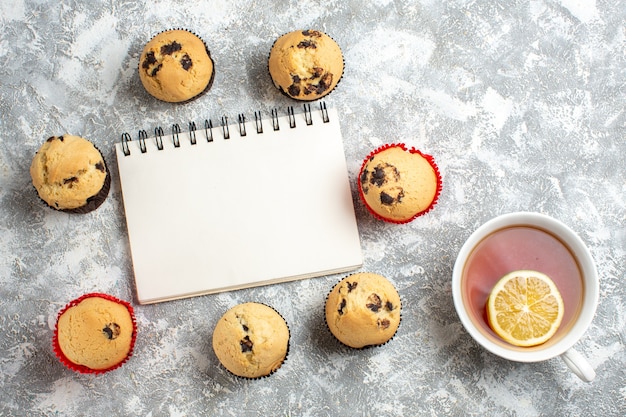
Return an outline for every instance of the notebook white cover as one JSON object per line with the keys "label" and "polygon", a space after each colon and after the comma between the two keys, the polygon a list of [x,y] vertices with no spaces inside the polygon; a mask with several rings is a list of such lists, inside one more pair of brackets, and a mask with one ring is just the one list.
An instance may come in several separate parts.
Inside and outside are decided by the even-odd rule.
{"label": "notebook white cover", "polygon": [[[145,138],[145,152],[141,152],[140,140],[115,144],[138,299],[143,304],[349,271],[362,266],[362,254],[351,193],[337,111],[329,108],[326,115],[320,110],[262,120],[263,133],[258,133],[255,120],[228,125],[230,138],[225,140],[222,126],[212,127],[213,140],[209,142],[203,128],[196,132],[196,144],[192,144],[189,132],[179,133],[179,147],[174,146],[173,135],[162,136],[162,150],[158,150],[156,137]],[[279,130],[273,130],[273,120],[278,122]],[[241,136],[243,126],[247,135]]]}

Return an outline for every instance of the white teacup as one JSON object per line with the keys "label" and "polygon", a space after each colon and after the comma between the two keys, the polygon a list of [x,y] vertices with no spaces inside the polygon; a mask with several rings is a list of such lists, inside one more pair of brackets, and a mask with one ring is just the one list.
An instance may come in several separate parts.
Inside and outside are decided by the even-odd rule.
{"label": "white teacup", "polygon": [[[519,212],[501,215],[483,224],[466,240],[458,255],[453,269],[452,290],[455,307],[463,326],[477,342],[490,352],[507,359],[520,362],[538,362],[560,356],[570,369],[584,381],[589,382],[595,378],[595,371],[586,359],[571,347],[583,336],[592,321],[597,307],[599,294],[599,280],[593,259],[588,249],[578,235],[566,225],[554,218],[538,213]],[[562,322],[555,335],[543,344],[531,347],[518,347],[505,342],[491,330],[486,317],[486,301],[495,283],[508,272],[524,269],[538,270],[551,277],[559,289],[564,300],[565,314]]]}

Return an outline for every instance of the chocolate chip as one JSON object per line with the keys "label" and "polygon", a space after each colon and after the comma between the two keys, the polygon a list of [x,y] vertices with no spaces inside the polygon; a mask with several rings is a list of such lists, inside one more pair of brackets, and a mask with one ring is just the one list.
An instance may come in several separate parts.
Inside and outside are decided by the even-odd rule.
{"label": "chocolate chip", "polygon": [[383,191],[380,194],[380,203],[387,206],[390,206],[396,203],[401,203],[403,198],[404,198],[404,191],[401,189],[395,197]]}
{"label": "chocolate chip", "polygon": [[292,76],[292,80],[294,84],[299,84],[301,82],[301,78],[297,74],[293,74]]}
{"label": "chocolate chip", "polygon": [[67,178],[63,180],[63,184],[70,184],[70,188],[71,188],[73,183],[78,182],[79,180],[78,178],[74,176],[74,177]]}
{"label": "chocolate chip", "polygon": [[342,315],[344,314],[344,311],[343,311],[346,306],[346,299],[342,299],[342,300],[339,306],[338,311],[339,314]]}
{"label": "chocolate chip", "polygon": [[385,192],[381,192],[380,196],[380,200],[383,205],[392,205],[396,201],[394,197],[390,195]]}
{"label": "chocolate chip", "polygon": [[394,308],[392,303],[389,301],[387,301],[385,305],[386,310],[391,311],[393,311]]}
{"label": "chocolate chip", "polygon": [[288,92],[290,96],[297,96],[300,94],[300,90],[301,91],[299,86],[295,84],[292,84],[292,85],[288,87]]}
{"label": "chocolate chip", "polygon": [[320,67],[314,67],[313,70],[313,74],[312,78],[318,78],[322,76],[324,72],[324,69]]}
{"label": "chocolate chip", "polygon": [[245,336],[240,342],[241,349],[242,353],[251,352],[253,348],[253,344],[249,337],[250,336]]}
{"label": "chocolate chip", "polygon": [[54,136],[52,136],[48,138],[47,141],[47,142],[51,142],[52,141],[57,137]]}
{"label": "chocolate chip", "polygon": [[182,45],[175,41],[170,44],[162,45],[160,51],[162,55],[171,55],[175,52],[179,51],[182,49]]}
{"label": "chocolate chip", "polygon": [[377,322],[377,324],[379,328],[386,329],[390,327],[390,321],[387,319],[378,319]]}
{"label": "chocolate chip", "polygon": [[386,176],[384,168],[380,165],[378,165],[373,170],[371,175],[370,182],[372,185],[376,185],[377,187],[381,187],[386,181]]}
{"label": "chocolate chip", "polygon": [[148,69],[150,65],[157,63],[157,60],[153,51],[149,51],[146,55],[146,57],[142,64],[142,68],[147,69]]}
{"label": "chocolate chip", "polygon": [[325,73],[319,83],[318,83],[316,87],[316,91],[319,95],[328,89],[329,89],[332,84],[333,76],[331,73]]}
{"label": "chocolate chip", "polygon": [[109,323],[102,329],[103,333],[105,333],[106,337],[110,340],[116,339],[121,333],[121,330],[119,325],[115,323]]}
{"label": "chocolate chip", "polygon": [[105,167],[103,162],[97,162],[95,166],[96,169],[102,172],[105,172]]}
{"label": "chocolate chip", "polygon": [[374,169],[370,182],[374,185],[381,186],[388,181],[394,180],[397,181],[400,179],[400,173],[398,169],[394,166],[387,163],[379,163]]}
{"label": "chocolate chip", "polygon": [[58,138],[62,143],[64,140],[64,136],[59,136]]}
{"label": "chocolate chip", "polygon": [[184,54],[180,61],[182,68],[187,71],[192,67],[192,61],[188,54]]}
{"label": "chocolate chip", "polygon": [[319,37],[321,37],[321,33],[319,31],[315,30],[305,30],[301,32],[304,36]]}
{"label": "chocolate chip", "polygon": [[248,332],[249,331],[249,327],[247,325],[243,324],[242,323],[242,327],[245,332]]}
{"label": "chocolate chip", "polygon": [[360,179],[363,191],[363,193],[367,195],[369,191],[368,180],[368,178],[370,174],[370,172],[365,168],[362,173]]}
{"label": "chocolate chip", "polygon": [[378,312],[382,306],[382,300],[377,294],[373,293],[368,297],[368,302],[365,306],[374,312]]}
{"label": "chocolate chip", "polygon": [[297,46],[298,48],[305,49],[309,48],[312,49],[316,49],[317,46],[315,42],[310,40],[304,40],[300,42],[299,42]]}
{"label": "chocolate chip", "polygon": [[305,88],[304,92],[307,96],[308,95],[317,91],[317,89],[316,85],[312,84],[308,84]]}
{"label": "chocolate chip", "polygon": [[159,66],[154,67],[150,74],[150,76],[154,77],[161,68],[162,66],[162,64],[157,65]]}
{"label": "chocolate chip", "polygon": [[347,282],[348,290],[348,292],[350,292],[355,289],[358,285],[358,282]]}

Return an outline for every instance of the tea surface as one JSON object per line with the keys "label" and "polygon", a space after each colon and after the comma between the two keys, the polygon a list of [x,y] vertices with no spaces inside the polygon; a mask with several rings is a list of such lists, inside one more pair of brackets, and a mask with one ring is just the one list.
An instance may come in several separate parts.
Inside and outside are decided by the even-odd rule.
{"label": "tea surface", "polygon": [[512,271],[526,269],[539,271],[549,276],[554,282],[562,295],[565,307],[563,320],[559,329],[552,339],[558,339],[559,334],[564,334],[575,320],[582,306],[583,292],[583,280],[577,261],[571,252],[558,238],[547,232],[533,227],[516,226],[498,230],[488,236],[477,245],[469,256],[463,273],[462,282],[463,296],[470,309],[472,320],[493,337],[497,337],[488,324],[485,306],[491,290],[500,278]]}

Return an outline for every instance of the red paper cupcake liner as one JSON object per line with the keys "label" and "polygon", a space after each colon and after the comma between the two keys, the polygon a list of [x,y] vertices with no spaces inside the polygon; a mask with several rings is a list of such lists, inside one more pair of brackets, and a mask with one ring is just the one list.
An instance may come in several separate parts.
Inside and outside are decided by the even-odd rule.
{"label": "red paper cupcake liner", "polygon": [[[413,147],[409,148],[403,143],[396,143],[394,144],[386,144],[381,146],[373,151],[363,160],[357,180],[358,189],[360,198],[371,215],[380,220],[397,224],[405,224],[411,222],[416,218],[425,214],[432,210],[437,203],[442,189],[442,181],[440,172],[433,156],[424,153]],[[408,152],[417,154],[426,159],[433,169],[436,177],[436,192],[430,204],[423,210],[415,214],[411,217],[405,220],[392,219],[383,216],[376,212],[370,207],[365,198],[364,192],[362,188],[361,177],[364,169],[369,160],[379,153],[394,147],[398,147]]]}
{"label": "red paper cupcake liner", "polygon": [[137,325],[134,310],[130,303],[107,294],[94,292],[95,293],[89,293],[69,302],[57,315],[57,323],[62,314],[70,308],[76,306],[82,301],[88,298],[95,297],[101,298],[121,304],[126,307],[130,314],[133,327],[130,349],[126,357],[118,363],[108,368],[102,369],[93,369],[83,365],[77,364],[71,361],[65,356],[60,347],[58,339],[58,324],[55,326],[52,343],[54,352],[57,357],[65,367],[73,371],[85,374],[103,374],[118,368],[128,361],[132,355],[137,335]]}

